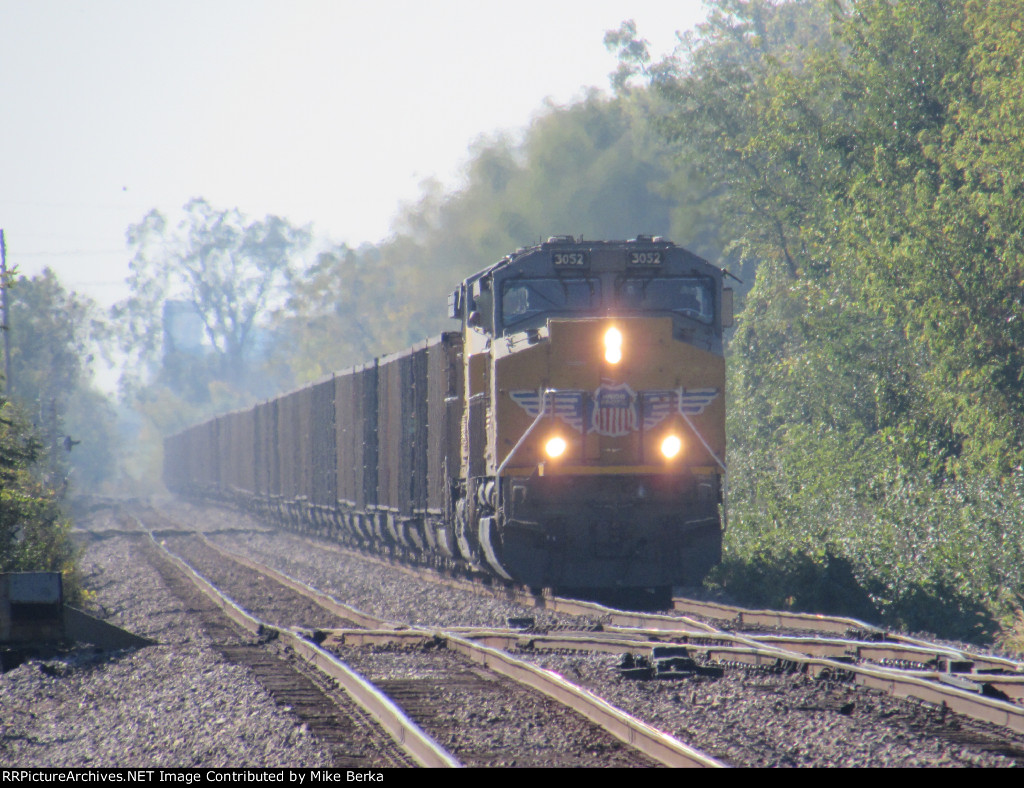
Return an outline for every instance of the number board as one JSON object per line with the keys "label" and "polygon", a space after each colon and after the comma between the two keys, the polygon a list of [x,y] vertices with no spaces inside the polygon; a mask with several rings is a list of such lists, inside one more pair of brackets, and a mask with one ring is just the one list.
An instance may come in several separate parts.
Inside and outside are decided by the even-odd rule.
{"label": "number board", "polygon": [[586,267],[589,263],[588,254],[584,251],[557,251],[552,253],[552,262],[555,267],[564,268],[569,268]]}
{"label": "number board", "polygon": [[627,253],[629,267],[640,267],[661,266],[663,261],[663,253],[659,250],[652,250],[650,251],[631,251]]}

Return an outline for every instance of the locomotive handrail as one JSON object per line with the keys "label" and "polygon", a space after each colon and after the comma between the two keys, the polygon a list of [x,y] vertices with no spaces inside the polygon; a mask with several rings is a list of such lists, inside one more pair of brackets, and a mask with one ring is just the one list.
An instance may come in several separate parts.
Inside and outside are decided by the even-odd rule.
{"label": "locomotive handrail", "polygon": [[686,413],[680,408],[679,413],[710,455],[723,471],[722,500],[722,533],[724,534],[728,528],[727,504],[728,494],[728,470],[726,465],[715,453]]}
{"label": "locomotive handrail", "polygon": [[[541,587],[571,582],[587,588],[660,587],[696,583],[720,558],[729,488],[724,445],[725,390],[722,327],[707,307],[722,307],[722,270],[665,239],[640,236],[631,240],[593,241],[563,237],[519,249],[459,284],[456,309],[463,317],[458,329],[328,377],[253,408],[206,421],[167,438],[165,475],[170,491],[254,512],[280,525],[420,561],[438,561],[466,571]],[[551,281],[567,286],[520,307],[534,328],[500,336],[466,329],[475,290],[499,312],[504,283]],[[589,313],[561,311],[562,304],[577,294],[569,285],[597,277],[606,282],[656,283],[657,299],[640,299],[623,309],[612,286],[601,301],[595,288]],[[687,323],[684,306],[695,297],[707,322]],[[680,555],[680,561],[662,561],[665,552]],[[637,347],[623,356],[621,342]],[[619,358],[608,360],[613,345]]]}
{"label": "locomotive handrail", "polygon": [[526,440],[543,418],[547,415],[547,395],[553,393],[557,393],[557,389],[548,388],[540,391],[541,409],[534,421],[527,429],[510,451],[504,460],[499,466],[495,474],[496,480],[500,480],[502,474],[504,470]]}
{"label": "locomotive handrail", "polygon": [[725,473],[727,473],[727,467],[724,462],[720,459],[704,438],[687,414],[683,410],[680,406],[679,413],[690,428],[698,438],[709,454],[723,471]]}

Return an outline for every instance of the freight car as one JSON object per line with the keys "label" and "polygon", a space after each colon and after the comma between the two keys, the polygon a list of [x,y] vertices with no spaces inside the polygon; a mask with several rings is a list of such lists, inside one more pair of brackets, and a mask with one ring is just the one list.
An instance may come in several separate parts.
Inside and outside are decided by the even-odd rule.
{"label": "freight car", "polygon": [[289,526],[313,530],[356,546],[452,569],[484,573],[517,584],[599,596],[609,589],[657,588],[697,583],[721,557],[721,507],[726,472],[723,331],[732,321],[732,292],[723,286],[723,271],[664,238],[640,236],[629,241],[581,241],[564,235],[514,253],[462,282],[449,299],[449,314],[462,328],[245,410],[221,416],[165,440],[165,483],[175,493],[233,503]]}

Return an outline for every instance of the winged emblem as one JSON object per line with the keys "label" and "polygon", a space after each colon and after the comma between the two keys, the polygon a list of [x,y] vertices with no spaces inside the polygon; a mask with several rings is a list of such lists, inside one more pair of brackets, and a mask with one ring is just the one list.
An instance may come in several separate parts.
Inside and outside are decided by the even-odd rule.
{"label": "winged emblem", "polygon": [[690,416],[697,415],[703,412],[706,408],[719,394],[719,388],[707,388],[688,390],[681,388],[676,390],[654,390],[641,392],[643,405],[644,425],[645,430],[651,429],[667,417],[676,413],[680,413]]}
{"label": "winged emblem", "polygon": [[[642,426],[645,431],[650,430],[666,418],[677,413],[693,416],[702,413],[721,391],[716,388],[633,391],[625,384],[613,384],[605,382],[593,393],[576,390],[551,391],[546,395],[549,412],[577,432],[587,431],[610,436],[621,436],[638,429],[641,420],[638,413],[638,404],[642,413]],[[534,419],[541,411],[541,396],[536,390],[510,391],[510,397]]]}
{"label": "winged emblem", "polygon": [[[547,408],[549,412],[578,432],[582,432],[584,421],[584,391],[566,390],[546,393]],[[541,411],[541,394],[537,391],[512,391],[509,396],[532,417],[538,416]]]}

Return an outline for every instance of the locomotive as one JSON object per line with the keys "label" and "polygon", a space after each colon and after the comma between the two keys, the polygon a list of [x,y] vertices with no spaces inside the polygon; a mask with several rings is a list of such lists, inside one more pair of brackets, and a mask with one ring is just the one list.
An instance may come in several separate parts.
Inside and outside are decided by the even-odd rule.
{"label": "locomotive", "polygon": [[290,527],[314,531],[357,547],[454,570],[489,574],[494,580],[598,597],[613,590],[660,589],[698,583],[720,558],[726,471],[723,330],[732,324],[732,295],[721,269],[661,237],[642,236],[626,241],[589,241],[558,235],[533,247],[520,249],[462,282],[449,298],[449,317],[460,321],[460,329],[342,372],[268,402],[196,425],[165,440],[164,482],[173,493],[231,503]]}

